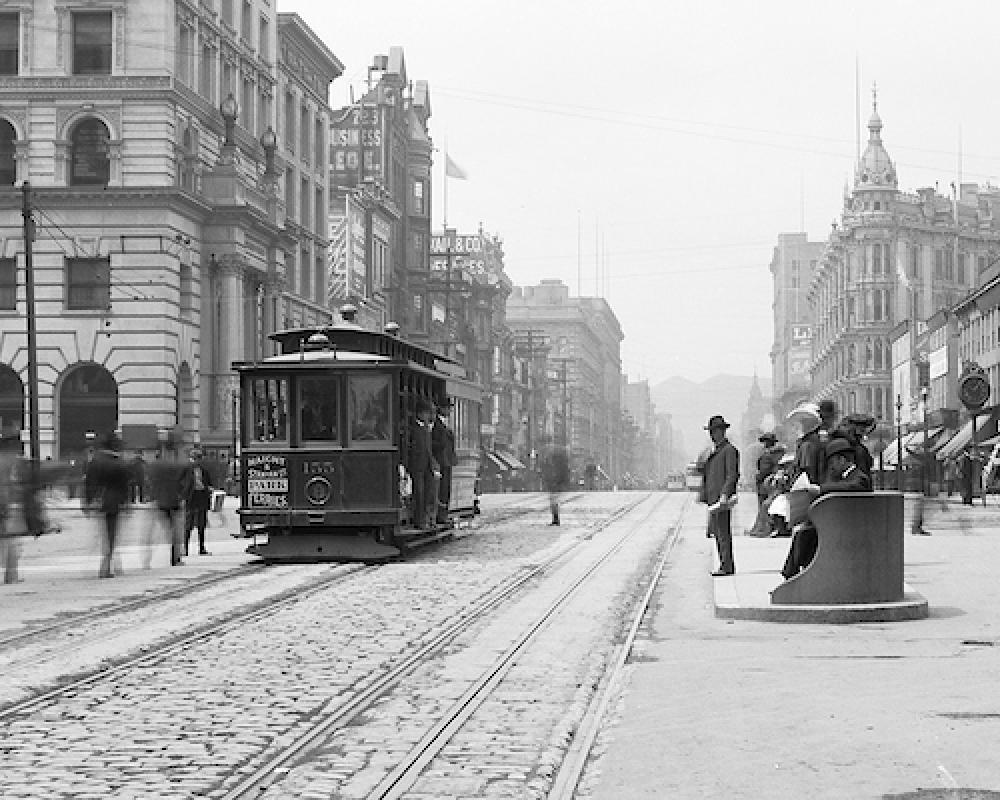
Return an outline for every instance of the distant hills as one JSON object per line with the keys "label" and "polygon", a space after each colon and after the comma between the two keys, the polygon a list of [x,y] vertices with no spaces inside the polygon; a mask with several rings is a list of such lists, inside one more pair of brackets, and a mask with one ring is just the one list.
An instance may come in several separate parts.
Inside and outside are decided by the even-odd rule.
{"label": "distant hills", "polygon": [[[739,442],[742,433],[739,429],[753,382],[753,377],[719,374],[700,383],[681,377],[673,377],[651,387],[651,397],[658,413],[669,413],[672,417],[672,425],[683,435],[683,446],[686,453],[686,461],[692,461],[709,443],[708,434],[704,429],[710,416],[720,414],[731,424],[730,435],[734,442]],[[771,381],[769,375],[757,378],[764,396],[770,395]]]}

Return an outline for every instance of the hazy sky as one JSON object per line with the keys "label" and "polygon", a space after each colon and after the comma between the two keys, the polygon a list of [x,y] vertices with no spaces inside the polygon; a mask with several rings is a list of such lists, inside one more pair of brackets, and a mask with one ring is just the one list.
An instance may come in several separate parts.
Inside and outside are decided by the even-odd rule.
{"label": "hazy sky", "polygon": [[[823,240],[841,211],[844,182],[853,179],[856,142],[856,64],[860,64],[862,145],[867,141],[872,82],[876,82],[885,143],[906,192],[937,183],[946,194],[962,163],[962,180],[1000,183],[1000,124],[995,46],[1000,24],[1000,4],[989,2],[677,2],[670,0],[504,0],[498,3],[469,0],[278,0],[278,10],[298,12],[347,67],[330,96],[335,107],[347,103],[350,85],[361,91],[372,56],[402,45],[410,80],[429,81],[435,144],[469,173],[469,181],[448,180],[448,223],[464,232],[482,225],[504,238],[507,272],[517,285],[558,277],[582,294],[606,296],[624,329],[623,371],[656,382],[677,374],[699,381],[720,372],[769,375],[772,338],[770,258],[778,233],[806,230],[812,240]],[[434,227],[443,225],[442,154],[434,172]]]}

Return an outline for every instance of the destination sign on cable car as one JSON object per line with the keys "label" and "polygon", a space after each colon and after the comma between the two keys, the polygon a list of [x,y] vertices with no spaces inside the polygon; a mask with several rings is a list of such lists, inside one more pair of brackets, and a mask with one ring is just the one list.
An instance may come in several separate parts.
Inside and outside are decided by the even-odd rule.
{"label": "destination sign on cable car", "polygon": [[248,456],[246,460],[246,469],[248,504],[250,508],[267,508],[271,509],[288,507],[288,468],[286,456],[276,454],[260,454]]}

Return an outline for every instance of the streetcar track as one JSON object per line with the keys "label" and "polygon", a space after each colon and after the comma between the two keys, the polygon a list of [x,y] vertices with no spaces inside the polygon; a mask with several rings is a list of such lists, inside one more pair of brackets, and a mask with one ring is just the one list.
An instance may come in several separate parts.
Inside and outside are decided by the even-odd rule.
{"label": "streetcar track", "polygon": [[679,537],[681,522],[691,503],[690,498],[686,498],[679,512],[677,521],[660,550],[655,566],[646,582],[646,587],[640,600],[633,607],[632,620],[626,635],[615,647],[611,669],[606,670],[571,741],[548,794],[548,800],[572,800],[587,767],[592,751],[607,715],[609,706],[622,676],[656,589],[659,585],[668,559]]}
{"label": "streetcar track", "polygon": [[[114,599],[96,608],[62,615],[57,619],[36,624],[29,629],[0,637],[0,652],[18,648],[30,642],[65,632],[81,625],[130,613],[149,607],[161,602],[183,597],[231,580],[238,579],[271,566],[264,559],[243,564],[231,569],[184,581],[178,585],[119,600]],[[480,515],[481,524],[464,531],[459,527],[454,530],[453,539],[459,539],[490,527],[530,514],[545,511],[544,505],[533,506],[513,504],[487,516]],[[567,498],[566,502],[573,502],[583,495],[578,494]],[[438,544],[449,540],[444,539],[430,544]]]}
{"label": "streetcar track", "polygon": [[[478,600],[472,608],[465,611],[460,618],[438,629],[430,640],[372,681],[368,687],[330,709],[321,709],[301,734],[223,794],[219,794],[220,800],[233,800],[258,795],[286,774],[290,763],[306,753],[336,730],[342,727],[373,706],[376,701],[388,692],[404,677],[412,673],[459,636],[469,630],[489,612],[510,598],[531,581],[558,566],[584,542],[630,513],[653,495],[646,495],[614,511],[579,540],[562,548],[544,562],[526,568]],[[633,536],[633,531],[611,548],[615,553]]]}
{"label": "streetcar track", "polygon": [[0,708],[0,722],[29,712],[59,697],[102,682],[139,667],[155,663],[177,652],[271,614],[276,610],[292,604],[348,579],[376,570],[376,565],[335,565],[335,572],[303,586],[297,586],[233,612],[220,619],[200,625],[194,630],[170,637],[167,641],[144,647],[138,654],[129,654],[105,664],[78,677],[74,677],[54,688],[37,693],[28,698]]}
{"label": "streetcar track", "polygon": [[179,585],[122,600],[112,600],[105,604],[87,611],[73,612],[54,621],[43,623],[31,629],[0,638],[0,651],[16,648],[30,641],[48,636],[74,628],[82,624],[142,609],[159,602],[174,599],[215,585],[230,579],[240,578],[259,570],[264,566],[264,561],[247,563],[233,569],[184,582]]}
{"label": "streetcar track", "polygon": [[[424,770],[500,684],[515,664],[517,659],[533,642],[549,623],[592,577],[635,536],[641,532],[641,524],[620,539],[593,563],[540,614],[525,629],[513,645],[488,668],[482,674],[438,721],[386,778],[368,794],[368,800],[397,800],[411,789]],[[659,508],[659,503],[646,514],[646,519]],[[672,542],[676,537],[676,525],[668,541]]]}

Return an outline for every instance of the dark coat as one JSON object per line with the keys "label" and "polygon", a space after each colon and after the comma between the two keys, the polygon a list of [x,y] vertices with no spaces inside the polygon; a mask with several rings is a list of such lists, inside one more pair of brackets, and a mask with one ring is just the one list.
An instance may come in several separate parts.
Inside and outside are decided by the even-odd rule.
{"label": "dark coat", "polygon": [[186,465],[171,461],[155,461],[149,466],[152,496],[154,501],[159,509],[168,510],[174,510],[179,509],[186,489],[184,482],[187,469]]}
{"label": "dark coat", "polygon": [[873,461],[871,454],[861,439],[854,434],[853,430],[843,427],[838,427],[831,436],[831,440],[839,438],[844,439],[850,443],[854,451],[854,461],[858,468],[870,476],[872,471]]}
{"label": "dark coat", "polygon": [[[184,467],[181,479],[181,494],[189,510],[208,510],[211,505],[211,497],[214,486],[210,473],[203,463],[196,464],[192,463]],[[196,488],[195,471],[196,466],[200,468],[203,487],[200,491]]]}
{"label": "dark coat", "polygon": [[456,462],[455,434],[439,415],[434,422],[431,435],[431,443],[432,454],[439,466],[445,468],[454,466]]}
{"label": "dark coat", "polygon": [[131,472],[129,465],[122,460],[118,453],[108,450],[103,450],[97,453],[87,469],[85,491],[85,497],[97,505],[103,513],[118,513],[123,505],[128,503]]}
{"label": "dark coat", "polygon": [[715,447],[704,464],[704,480],[702,494],[702,501],[710,505],[716,503],[723,495],[730,497],[735,494],[739,478],[739,452],[726,438]]}
{"label": "dark coat", "polygon": [[831,468],[826,481],[820,484],[820,495],[834,492],[872,492],[872,483],[870,475],[854,464],[850,464],[847,468],[839,472]]}
{"label": "dark coat", "polygon": [[411,475],[417,475],[430,471],[433,467],[433,458],[431,437],[432,433],[431,425],[422,425],[415,420],[411,427],[408,453],[407,458],[407,467]]}
{"label": "dark coat", "polygon": [[568,487],[570,478],[569,469],[569,458],[564,448],[556,448],[548,456],[543,463],[542,478],[546,491],[553,492],[565,491]]}
{"label": "dark coat", "polygon": [[784,448],[777,445],[773,445],[768,447],[762,452],[757,461],[756,487],[758,492],[766,492],[765,482],[768,477],[774,473],[784,453]]}
{"label": "dark coat", "polygon": [[825,457],[825,446],[821,439],[820,431],[818,429],[802,436],[798,441],[796,449],[795,466],[795,477],[802,473],[806,473],[810,482],[814,484],[820,484],[824,475]]}

